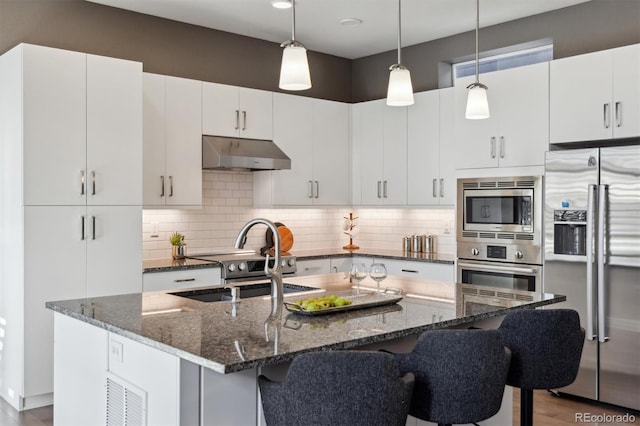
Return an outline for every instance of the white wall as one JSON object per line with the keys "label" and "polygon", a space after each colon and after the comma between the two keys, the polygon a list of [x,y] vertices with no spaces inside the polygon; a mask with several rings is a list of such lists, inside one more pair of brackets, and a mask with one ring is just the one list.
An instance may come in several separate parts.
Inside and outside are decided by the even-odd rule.
{"label": "white wall", "polygon": [[[199,210],[143,210],[143,244],[145,260],[171,258],[169,235],[174,232],[184,233],[187,245],[187,254],[202,253],[232,248],[239,229],[249,220],[255,217],[262,217],[284,223],[292,230],[294,237],[294,250],[339,248],[348,243],[348,237],[342,233],[343,218],[349,214],[350,208],[313,208],[253,209],[253,180],[251,172],[203,171],[203,208]],[[367,209],[361,208],[351,210],[359,219],[360,232],[354,243],[364,248],[401,249],[402,236],[417,233],[432,233],[438,235],[437,242],[438,252],[455,253],[454,209]],[[256,226],[250,233],[246,248],[257,249],[265,244],[264,235],[267,228]],[[154,222],[159,227],[159,237],[150,237]]]}

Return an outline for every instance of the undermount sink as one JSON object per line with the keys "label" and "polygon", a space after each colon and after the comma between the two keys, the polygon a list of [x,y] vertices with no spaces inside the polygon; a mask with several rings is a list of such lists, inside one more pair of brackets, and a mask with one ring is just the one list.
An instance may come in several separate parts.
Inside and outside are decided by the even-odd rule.
{"label": "undermount sink", "polygon": [[[193,290],[170,293],[169,294],[204,302],[232,301],[230,288],[217,287],[197,290]],[[271,294],[271,282],[266,283],[250,284],[233,286],[240,289],[239,296],[240,299],[244,299],[262,296],[266,296]],[[297,293],[318,290],[318,288],[287,283],[283,283],[283,289],[284,293]]]}

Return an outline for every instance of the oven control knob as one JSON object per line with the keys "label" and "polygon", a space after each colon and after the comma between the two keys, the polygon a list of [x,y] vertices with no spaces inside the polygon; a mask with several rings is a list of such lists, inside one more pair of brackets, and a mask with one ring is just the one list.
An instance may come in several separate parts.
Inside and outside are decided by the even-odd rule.
{"label": "oven control knob", "polygon": [[295,264],[295,259],[291,258],[293,259],[289,259],[287,263],[288,263],[288,266],[294,266]]}
{"label": "oven control knob", "polygon": [[524,256],[522,252],[520,251],[515,251],[515,253],[514,254],[516,259],[522,259]]}
{"label": "oven control knob", "polygon": [[479,250],[476,248],[472,248],[471,250],[471,254],[474,256],[478,256],[479,254]]}
{"label": "oven control knob", "polygon": [[229,272],[234,272],[236,269],[236,265],[232,263],[233,264],[229,264],[227,269],[228,269]]}
{"label": "oven control knob", "polygon": [[246,268],[246,263],[243,262],[238,265],[238,269],[241,271],[244,271]]}

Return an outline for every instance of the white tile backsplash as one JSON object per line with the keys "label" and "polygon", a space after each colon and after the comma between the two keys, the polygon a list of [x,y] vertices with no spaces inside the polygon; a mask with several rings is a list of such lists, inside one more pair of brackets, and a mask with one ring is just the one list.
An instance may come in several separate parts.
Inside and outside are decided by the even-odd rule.
{"label": "white tile backsplash", "polygon": [[[342,229],[343,218],[349,214],[350,208],[297,208],[277,209],[253,208],[253,178],[251,172],[213,171],[203,171],[203,208],[196,210],[181,210],[165,209],[143,210],[143,256],[145,260],[171,258],[169,238],[173,232],[184,233],[187,246],[187,254],[201,253],[231,249],[239,230],[246,222],[255,217],[261,217],[288,225],[294,236],[294,250],[329,248],[340,248],[348,243],[348,236],[344,235]],[[355,208],[351,210],[358,219],[359,232],[353,243],[363,248],[402,249],[402,236],[428,233],[437,235],[437,251],[444,253],[455,253],[454,209],[393,209]],[[258,249],[264,245],[266,228],[257,225],[249,233],[246,248]],[[158,223],[159,237],[151,237],[152,223]]]}

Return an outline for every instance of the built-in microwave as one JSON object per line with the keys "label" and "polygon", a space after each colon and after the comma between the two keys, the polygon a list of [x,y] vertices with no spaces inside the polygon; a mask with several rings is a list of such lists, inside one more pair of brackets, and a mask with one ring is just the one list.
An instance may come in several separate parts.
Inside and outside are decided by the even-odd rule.
{"label": "built-in microwave", "polygon": [[542,222],[542,210],[543,200],[541,176],[528,176],[524,177],[458,179],[457,188],[457,240],[469,242],[489,242],[493,240],[499,240],[503,244],[513,241],[514,243],[527,241],[537,245],[541,244]]}

